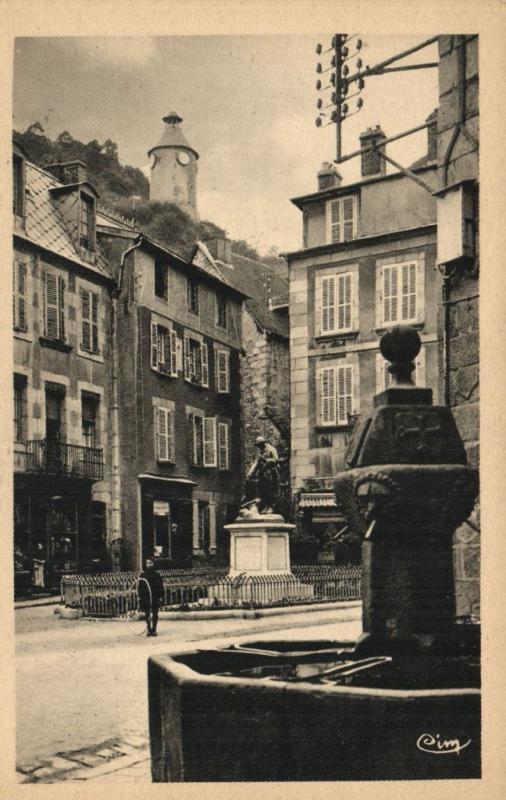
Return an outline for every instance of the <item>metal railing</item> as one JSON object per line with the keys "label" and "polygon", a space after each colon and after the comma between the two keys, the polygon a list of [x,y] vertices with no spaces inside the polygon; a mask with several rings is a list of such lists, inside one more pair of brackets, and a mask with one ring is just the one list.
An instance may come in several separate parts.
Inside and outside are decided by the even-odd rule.
{"label": "metal railing", "polygon": [[[316,565],[312,566],[294,566],[292,573],[276,575],[242,575],[228,577],[228,567],[200,568],[185,570],[160,570],[164,585],[164,595],[161,608],[167,610],[248,608],[361,599],[361,567],[350,565],[337,567]],[[122,572],[97,575],[72,575],[63,577],[61,583],[62,600],[68,606],[82,608],[84,616],[107,617],[119,617],[136,612],[138,605],[137,588],[139,572]]]}
{"label": "metal railing", "polygon": [[57,442],[49,442],[45,439],[28,441],[26,445],[25,466],[26,472],[68,477],[83,478],[97,481],[103,479],[104,466],[102,449]]}

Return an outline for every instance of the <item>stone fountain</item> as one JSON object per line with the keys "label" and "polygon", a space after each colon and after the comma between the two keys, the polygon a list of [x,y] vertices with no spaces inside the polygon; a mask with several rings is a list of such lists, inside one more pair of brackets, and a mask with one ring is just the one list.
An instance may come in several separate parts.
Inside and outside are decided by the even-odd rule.
{"label": "stone fountain", "polygon": [[153,781],[240,781],[479,778],[480,770],[479,627],[456,622],[451,539],[455,528],[471,513],[478,489],[476,471],[467,466],[464,448],[449,408],[432,405],[432,390],[415,388],[410,377],[421,342],[413,329],[397,327],[381,337],[381,351],[390,364],[393,386],[375,397],[373,412],[357,426],[347,452],[347,469],[336,476],[336,492],[344,506],[350,524],[362,533],[363,633],[358,642],[319,641],[305,642],[259,642],[150,659],[148,667],[152,769]]}

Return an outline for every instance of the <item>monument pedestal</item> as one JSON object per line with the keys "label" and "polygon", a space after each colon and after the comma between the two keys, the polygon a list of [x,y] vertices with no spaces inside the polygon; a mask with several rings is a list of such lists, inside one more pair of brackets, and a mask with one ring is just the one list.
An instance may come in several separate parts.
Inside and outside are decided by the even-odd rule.
{"label": "monument pedestal", "polygon": [[299,582],[291,572],[289,545],[289,532],[295,529],[295,525],[286,523],[279,514],[267,514],[252,518],[240,519],[224,528],[230,532],[230,568],[227,585],[209,587],[209,596],[225,602],[243,602],[265,604],[286,600],[290,601],[312,597],[314,593],[313,586]]}

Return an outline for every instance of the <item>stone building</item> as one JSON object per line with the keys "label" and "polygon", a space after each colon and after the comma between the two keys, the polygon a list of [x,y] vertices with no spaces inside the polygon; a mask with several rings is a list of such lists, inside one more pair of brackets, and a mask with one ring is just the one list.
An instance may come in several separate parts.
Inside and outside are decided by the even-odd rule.
{"label": "stone building", "polygon": [[119,449],[116,466],[121,498],[120,525],[124,566],[138,568],[145,557],[155,552],[159,567],[190,566],[203,559],[222,557],[228,543],[222,538],[222,526],[236,517],[240,499],[241,468],[240,389],[241,310],[244,295],[223,278],[220,272],[196,253],[190,263],[126,225],[101,218],[100,236],[117,276],[115,327],[117,364],[113,367],[113,381],[116,385]]}
{"label": "stone building", "polygon": [[[478,237],[479,205],[478,183],[479,177],[478,35],[446,35],[439,37],[438,189],[436,193],[438,208],[438,260],[444,276],[444,299],[440,315],[440,326],[442,331],[441,366],[444,400],[451,407],[471,464],[477,467],[479,462],[479,241]],[[478,505],[470,518],[455,534],[455,560],[457,587],[457,613],[464,614],[479,614],[479,509]]]}
{"label": "stone building", "polygon": [[[243,306],[242,318],[241,399],[242,458],[244,465],[250,464],[256,456],[255,438],[261,434],[277,448],[281,463],[281,477],[288,490],[290,442],[289,348],[288,343],[288,281],[269,265],[233,252],[231,242],[224,236],[216,236],[199,245],[199,251],[225,278],[233,286],[247,297]],[[283,512],[288,513],[284,503]]]}
{"label": "stone building", "polygon": [[197,218],[197,175],[198,167],[197,162],[199,155],[197,151],[189,145],[179,124],[184,120],[175,112],[170,112],[164,119],[165,127],[161,137],[157,144],[147,152],[150,159],[150,202],[171,202],[176,204],[192,217]]}
{"label": "stone building", "polygon": [[[371,410],[374,394],[384,389],[390,377],[379,349],[379,336],[394,323],[407,323],[418,329],[423,345],[416,364],[415,383],[434,387],[436,403],[439,394],[438,307],[441,280],[436,263],[436,201],[430,190],[437,187],[437,167],[433,143],[436,136],[435,117],[428,128],[428,156],[413,171],[426,185],[426,189],[402,173],[385,174],[385,161],[374,151],[362,153],[361,180],[344,186],[335,167],[325,163],[318,174],[318,191],[293,199],[303,216],[303,249],[287,254],[290,283],[291,472],[291,486],[302,530],[322,541],[336,535],[344,525],[334,500],[333,483],[335,474],[344,467],[344,454],[355,419]],[[364,132],[360,138],[362,148],[373,142],[380,145],[385,135],[379,126]]]}
{"label": "stone building", "polygon": [[42,169],[29,162],[23,151],[15,144],[13,159],[14,263],[13,283],[14,457],[14,552],[16,585],[58,585],[62,575],[80,569],[101,567],[107,563],[106,529],[111,500],[109,411],[111,402],[108,368],[111,352],[111,308],[114,279],[96,234],[96,190],[87,180],[85,166],[79,162],[55,164]]}

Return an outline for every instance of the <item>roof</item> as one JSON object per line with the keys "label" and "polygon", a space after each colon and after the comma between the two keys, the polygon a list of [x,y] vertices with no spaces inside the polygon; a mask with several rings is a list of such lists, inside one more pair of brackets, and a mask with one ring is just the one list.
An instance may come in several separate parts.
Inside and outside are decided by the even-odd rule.
{"label": "roof", "polygon": [[109,278],[113,277],[109,264],[97,241],[96,260],[95,265],[82,259],[74,244],[61,215],[56,205],[52,202],[50,191],[63,185],[51,175],[27,160],[25,174],[26,178],[26,211],[24,232],[15,231],[17,235],[57,255],[79,264],[87,269]]}
{"label": "roof", "polygon": [[289,337],[289,325],[287,317],[269,309],[269,302],[274,296],[278,302],[280,298],[286,298],[288,302],[288,281],[279,275],[271,266],[245,256],[232,252],[230,264],[219,260],[213,260],[227,279],[231,285],[248,296],[245,305],[256,321],[263,329],[283,337]]}
{"label": "roof", "polygon": [[[148,155],[156,149],[161,148],[184,148],[191,151],[198,160],[199,154],[194,148],[190,146],[181,128],[176,124],[166,124],[161,137],[157,144],[152,147],[148,150]],[[170,119],[170,116],[163,119]]]}

